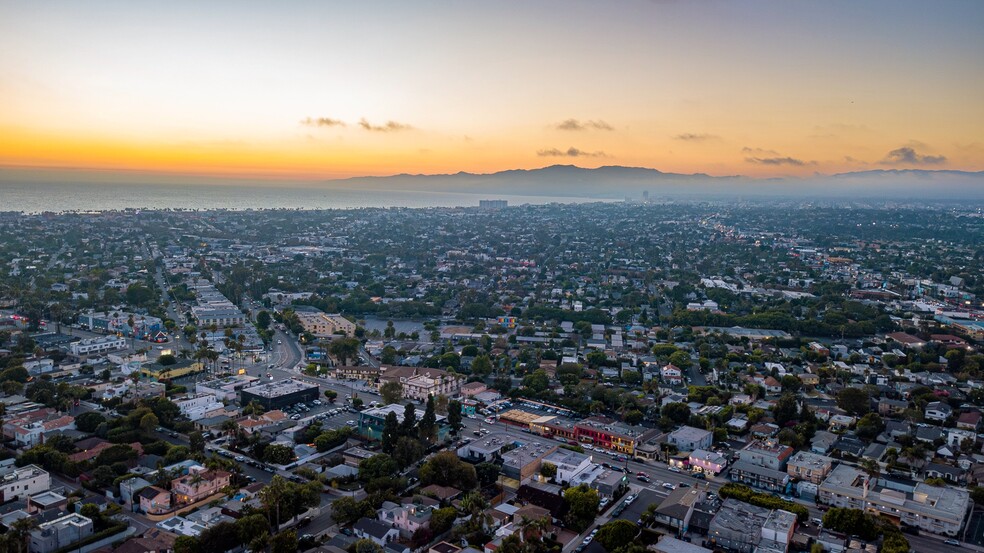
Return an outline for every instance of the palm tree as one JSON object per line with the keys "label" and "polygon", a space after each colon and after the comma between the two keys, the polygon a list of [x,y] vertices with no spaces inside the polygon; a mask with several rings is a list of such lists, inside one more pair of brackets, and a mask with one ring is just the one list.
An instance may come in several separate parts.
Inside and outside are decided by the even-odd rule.
{"label": "palm tree", "polygon": [[31,531],[39,526],[37,519],[33,517],[26,517],[16,520],[10,527],[11,532],[16,538],[18,546],[18,550],[24,553],[29,552],[29,540]]}

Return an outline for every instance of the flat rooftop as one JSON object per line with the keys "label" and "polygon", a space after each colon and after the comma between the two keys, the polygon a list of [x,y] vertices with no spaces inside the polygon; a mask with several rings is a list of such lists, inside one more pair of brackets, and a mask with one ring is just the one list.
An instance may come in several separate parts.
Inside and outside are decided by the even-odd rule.
{"label": "flat rooftop", "polygon": [[317,389],[319,386],[293,379],[284,379],[286,380],[257,385],[241,390],[264,398],[274,398],[311,389]]}

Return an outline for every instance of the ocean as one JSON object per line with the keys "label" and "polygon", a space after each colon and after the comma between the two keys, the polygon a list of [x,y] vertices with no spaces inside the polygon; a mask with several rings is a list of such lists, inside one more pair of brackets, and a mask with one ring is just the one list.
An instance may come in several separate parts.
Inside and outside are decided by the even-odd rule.
{"label": "ocean", "polygon": [[128,184],[22,183],[0,182],[0,212],[39,213],[43,212],[104,211],[135,209],[209,210],[214,209],[244,210],[281,209],[345,209],[371,207],[477,207],[480,199],[506,199],[509,205],[594,202],[603,200],[580,197],[508,195],[447,192],[391,191],[280,186],[187,185],[151,184]]}

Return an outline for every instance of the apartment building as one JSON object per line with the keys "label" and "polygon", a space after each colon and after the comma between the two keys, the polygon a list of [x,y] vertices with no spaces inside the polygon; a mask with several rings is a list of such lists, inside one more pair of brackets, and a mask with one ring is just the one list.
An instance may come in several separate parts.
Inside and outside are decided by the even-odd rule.
{"label": "apartment building", "polygon": [[171,490],[177,502],[188,504],[193,503],[217,493],[230,484],[231,473],[220,470],[208,470],[200,466],[195,466],[190,469],[188,474],[172,480]]}
{"label": "apartment building", "polygon": [[820,484],[829,474],[833,467],[833,459],[829,457],[805,451],[799,451],[788,460],[786,473],[795,480],[806,481],[816,484]]}
{"label": "apartment building", "polygon": [[328,314],[318,311],[297,311],[296,314],[299,322],[305,331],[317,337],[329,337],[335,335],[353,336],[356,328],[355,324],[339,314]]}
{"label": "apartment building", "polygon": [[751,442],[744,448],[738,452],[740,459],[754,465],[767,468],[776,471],[784,471],[788,460],[792,455],[794,451],[791,447],[781,444],[774,440],[756,440]]}
{"label": "apartment building", "polygon": [[946,486],[936,487],[921,482],[914,485],[883,478],[874,481],[864,472],[851,466],[841,464],[834,468],[819,487],[819,502],[836,507],[859,509],[868,512],[880,514],[905,525],[936,534],[954,536],[958,535],[971,505],[969,491]]}
{"label": "apartment building", "polygon": [[706,430],[688,426],[682,426],[669,434],[667,438],[667,442],[677,447],[679,451],[690,452],[710,449],[713,442],[713,433]]}
{"label": "apartment building", "polygon": [[75,342],[70,345],[70,350],[73,355],[80,356],[103,353],[125,349],[127,345],[126,339],[113,335],[94,338],[88,338]]}

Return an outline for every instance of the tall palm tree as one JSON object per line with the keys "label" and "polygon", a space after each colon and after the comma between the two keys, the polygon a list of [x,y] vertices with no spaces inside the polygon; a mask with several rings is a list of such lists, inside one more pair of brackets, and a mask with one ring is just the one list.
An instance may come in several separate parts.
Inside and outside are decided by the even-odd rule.
{"label": "tall palm tree", "polygon": [[18,549],[21,553],[28,553],[29,547],[30,532],[39,526],[37,519],[33,517],[26,517],[17,520],[10,526],[11,532],[16,537],[16,541]]}

